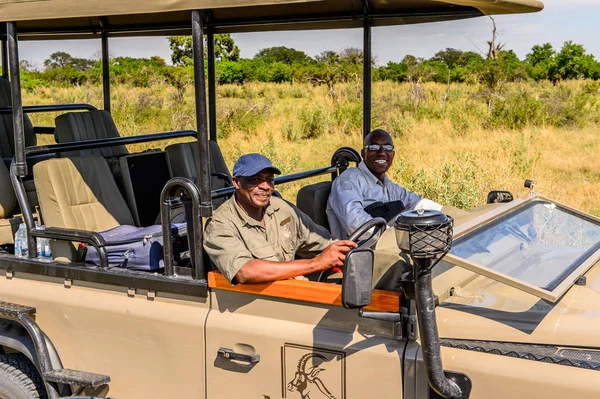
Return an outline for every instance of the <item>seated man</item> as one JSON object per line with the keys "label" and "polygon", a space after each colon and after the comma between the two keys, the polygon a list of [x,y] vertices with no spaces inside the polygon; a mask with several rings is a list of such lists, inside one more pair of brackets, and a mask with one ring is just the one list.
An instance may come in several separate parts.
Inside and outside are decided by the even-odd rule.
{"label": "seated man", "polygon": [[[258,154],[246,154],[238,159],[234,166],[232,182],[235,188],[235,195],[219,207],[207,224],[205,231],[204,247],[214,264],[231,283],[256,283],[287,279],[342,266],[346,254],[357,245],[352,241],[333,241],[328,231],[315,224],[309,217],[294,206],[279,198],[272,196],[274,189],[274,174],[282,173],[265,157]],[[296,255],[307,259],[294,260]]]}
{"label": "seated man", "polygon": [[363,160],[356,168],[348,169],[333,181],[332,190],[327,203],[326,211],[332,235],[338,238],[346,238],[363,224],[373,217],[364,209],[376,203],[389,203],[397,200],[398,208],[396,214],[406,210],[421,209],[442,210],[441,205],[409,191],[394,183],[385,175],[392,164],[395,155],[392,138],[386,131],[378,129],[369,133],[364,140],[364,146],[361,152]]}

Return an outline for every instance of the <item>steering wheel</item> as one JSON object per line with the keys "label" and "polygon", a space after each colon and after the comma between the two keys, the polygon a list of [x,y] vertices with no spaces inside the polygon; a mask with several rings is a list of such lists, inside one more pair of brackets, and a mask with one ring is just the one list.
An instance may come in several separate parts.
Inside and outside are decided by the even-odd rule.
{"label": "steering wheel", "polygon": [[[357,229],[349,236],[348,240],[354,241],[357,245],[357,248],[359,248],[367,243],[373,237],[377,234],[384,231],[387,227],[386,220],[380,217],[376,217],[368,221],[362,225]],[[327,269],[329,270],[322,271],[317,281],[322,282],[326,282],[327,278],[330,276],[332,269]],[[373,229],[370,235],[365,239],[359,241],[359,238],[369,231],[371,229]]]}

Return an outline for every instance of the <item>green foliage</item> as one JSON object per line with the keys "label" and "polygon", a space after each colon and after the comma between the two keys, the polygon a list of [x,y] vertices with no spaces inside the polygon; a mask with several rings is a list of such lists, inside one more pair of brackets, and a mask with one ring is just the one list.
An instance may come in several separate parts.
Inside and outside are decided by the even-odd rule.
{"label": "green foliage", "polygon": [[58,51],[51,54],[48,59],[44,61],[44,66],[46,70],[57,69],[73,69],[82,72],[86,72],[93,68],[97,62],[95,61],[82,58],[76,58],[65,52]]}
{"label": "green foliage", "polygon": [[[418,85],[428,82],[449,83],[464,83],[480,86],[480,94],[488,105],[490,112],[496,112],[489,121],[494,126],[498,120],[510,119],[509,127],[531,122],[517,116],[508,117],[511,104],[499,104],[496,100],[503,92],[505,83],[528,80],[549,80],[556,83],[562,80],[585,79],[600,80],[600,63],[580,45],[569,41],[565,43],[558,54],[549,43],[534,46],[522,62],[512,50],[500,52],[497,59],[488,60],[476,53],[449,48],[439,51],[430,60],[407,54],[401,62],[391,62],[376,68],[372,60],[373,81],[413,82],[415,91],[411,94],[409,105],[420,112],[432,111],[418,107],[422,98],[426,98],[427,93],[419,91]],[[216,75],[218,84],[244,84],[251,81],[280,83],[303,82],[327,85],[330,98],[338,102],[340,96],[350,99],[362,97],[363,54],[361,49],[349,47],[338,52],[329,50],[321,53],[313,59],[304,52],[282,46],[262,49],[251,59],[239,59],[239,49],[229,34],[215,35]],[[166,83],[176,88],[176,100],[183,102],[185,90],[193,81],[191,36],[169,36],[169,40],[174,66],[168,66],[162,58],[156,56],[146,59],[119,57],[110,60],[111,80],[115,83],[124,83],[139,87],[150,87]],[[28,90],[37,85],[50,85],[68,86],[100,83],[102,79],[101,61],[73,57],[66,52],[54,52],[44,63],[44,71],[38,73],[25,59],[21,62],[23,74],[28,76]],[[453,124],[457,132],[465,130],[466,125],[456,119]],[[347,86],[343,94],[335,88],[339,83],[352,83],[353,87]],[[304,95],[296,93],[295,98],[300,98]],[[230,92],[234,98],[236,94],[232,88]],[[285,98],[289,94],[277,93]],[[569,117],[565,121],[575,120]]]}
{"label": "green foliage", "polygon": [[[169,36],[168,39],[170,48],[172,53],[171,57],[174,65],[193,65],[193,57],[192,36]],[[241,52],[229,34],[215,34],[214,39],[215,57],[217,61],[238,61]],[[207,47],[206,38],[205,36],[204,53],[204,58],[207,59]]]}
{"label": "green foliage", "polygon": [[464,153],[457,162],[446,161],[439,167],[433,170],[418,169],[413,171],[404,158],[397,157],[394,162],[392,174],[392,179],[402,185],[407,189],[434,201],[464,209],[470,209],[478,203],[482,194],[478,186],[478,176],[482,173],[479,164],[479,155],[472,153]]}
{"label": "green foliage", "polygon": [[242,104],[238,104],[228,108],[221,110],[222,114],[218,118],[217,128],[218,138],[224,138],[233,132],[237,130],[249,135],[253,135],[256,131],[257,127],[263,123],[268,115],[268,106],[263,102],[255,103],[257,102],[248,101]]}
{"label": "green foliage", "polygon": [[313,61],[305,52],[282,46],[275,47],[271,47],[260,50],[254,57],[254,59],[261,60],[267,63],[281,63],[290,65],[295,64],[305,64]]}
{"label": "green foliage", "polygon": [[529,125],[541,125],[545,122],[546,111],[543,103],[532,96],[530,93],[524,91],[511,96],[503,100],[500,99],[493,102],[492,109],[486,124],[487,128],[497,128],[520,129]]}
{"label": "green foliage", "polygon": [[300,126],[299,139],[306,139],[317,138],[323,135],[328,131],[329,123],[329,115],[322,107],[316,106],[314,107],[309,107],[301,109],[298,115],[298,118]]}

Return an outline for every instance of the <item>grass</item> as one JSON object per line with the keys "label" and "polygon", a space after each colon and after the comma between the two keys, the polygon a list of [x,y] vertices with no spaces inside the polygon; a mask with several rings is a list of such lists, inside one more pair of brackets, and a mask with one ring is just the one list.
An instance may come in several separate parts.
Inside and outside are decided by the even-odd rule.
{"label": "grass", "polygon": [[[449,86],[431,83],[419,85],[378,82],[373,85],[372,128],[385,128],[393,135],[397,149],[394,163],[388,174],[394,181],[433,200],[467,209],[483,204],[488,191],[495,189],[509,190],[518,196],[528,192],[522,187],[526,178],[536,181],[535,191],[595,215],[600,215],[600,156],[600,96],[596,82],[571,81],[554,86],[548,83],[519,83],[507,85],[494,92],[475,86],[454,84]],[[217,88],[217,107],[219,143],[230,169],[239,155],[250,152],[259,152],[268,156],[286,174],[328,165],[335,149],[344,146],[361,147],[362,117],[361,99],[354,83],[337,85],[334,97],[326,86],[249,83],[243,86],[225,85]],[[194,93],[191,87],[187,88],[182,98],[173,87],[164,84],[157,84],[149,89],[114,84],[112,94],[112,113],[120,133],[125,136],[181,129],[195,129]],[[84,86],[71,89],[40,87],[24,94],[24,105],[86,102],[102,108],[102,89],[97,86]],[[303,185],[328,178],[323,177],[277,187],[284,197],[294,202],[297,191]],[[52,125],[55,115],[36,114],[31,116],[36,125]],[[143,144],[129,146],[130,151],[142,151],[151,145]],[[151,146],[164,148],[171,141],[164,141]],[[40,137],[40,142],[50,143],[51,137]]]}

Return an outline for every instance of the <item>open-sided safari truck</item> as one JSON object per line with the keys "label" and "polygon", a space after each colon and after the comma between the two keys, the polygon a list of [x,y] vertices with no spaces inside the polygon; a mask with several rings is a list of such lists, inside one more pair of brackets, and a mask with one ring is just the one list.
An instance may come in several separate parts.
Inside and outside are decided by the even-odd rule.
{"label": "open-sided safari truck", "polygon": [[[267,284],[233,286],[211,268],[202,251],[202,226],[217,200],[232,192],[216,141],[213,33],[289,29],[364,28],[364,59],[370,59],[371,27],[474,17],[486,14],[530,12],[543,8],[540,2],[530,0],[246,1],[95,1],[51,0],[0,2],[0,18],[6,30],[2,35],[2,156],[10,161],[10,170],[0,163],[1,205],[0,302],[0,398],[60,397],[80,394],[126,398],[172,397],[333,398],[414,398],[597,397],[600,392],[600,306],[598,301],[600,220],[534,193],[515,201],[497,194],[497,202],[469,212],[454,213],[455,220],[439,212],[405,213],[384,231],[385,221],[377,219],[355,233],[382,231],[373,249],[362,247],[348,256],[341,285],[314,281],[283,281]],[[108,37],[141,34],[187,34],[193,35],[198,130],[120,138],[109,115]],[[58,117],[55,128],[37,128],[37,132],[54,132],[58,144],[36,147],[26,113],[44,110],[20,104],[18,40],[101,37],[103,53],[104,111],[90,110]],[[197,135],[198,141],[159,152],[127,154],[125,144],[187,135]],[[318,221],[322,218],[328,183],[306,187],[296,203]],[[278,178],[276,184],[321,174],[335,174],[357,158],[354,152],[345,148],[334,155],[331,166]],[[402,284],[394,291],[375,289],[387,276],[372,276],[374,263],[402,273]],[[27,226],[28,258],[14,256],[11,241],[20,216]],[[370,70],[364,69],[364,132],[370,129]],[[37,259],[35,239],[51,239],[53,259]],[[131,224],[130,242],[104,232]],[[203,34],[208,38],[208,94],[204,85]],[[173,228],[170,219],[180,208],[185,223]],[[46,230],[35,228],[34,217],[40,218]],[[153,224],[159,210],[161,224]]]}

